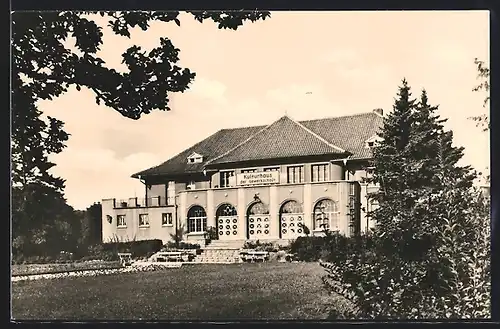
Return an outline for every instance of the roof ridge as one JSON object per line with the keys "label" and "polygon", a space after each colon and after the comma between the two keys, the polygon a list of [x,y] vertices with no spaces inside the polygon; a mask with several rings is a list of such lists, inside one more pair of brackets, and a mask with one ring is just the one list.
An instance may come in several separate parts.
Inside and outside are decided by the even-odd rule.
{"label": "roof ridge", "polygon": [[304,120],[298,121],[301,122],[307,122],[323,120],[336,119],[343,119],[347,118],[352,117],[367,115],[378,115],[376,114],[372,111],[368,112],[365,112],[352,114],[348,115],[338,116],[333,116],[320,118]]}
{"label": "roof ridge", "polygon": [[[251,140],[257,135],[279,121],[281,119],[279,119],[264,127],[255,133],[253,134],[242,142],[220,155],[206,162],[204,166],[205,166],[216,160],[217,160],[225,156],[244,144]],[[241,128],[233,128],[236,129],[243,129]],[[258,126],[253,126],[256,127],[260,127]],[[246,128],[250,128],[248,127],[243,127]]]}
{"label": "roof ridge", "polygon": [[294,120],[289,117],[288,116],[289,119],[307,132],[313,136],[329,146],[338,150],[343,153],[347,152],[346,151],[346,150],[336,146],[314,132],[303,125],[301,123]]}

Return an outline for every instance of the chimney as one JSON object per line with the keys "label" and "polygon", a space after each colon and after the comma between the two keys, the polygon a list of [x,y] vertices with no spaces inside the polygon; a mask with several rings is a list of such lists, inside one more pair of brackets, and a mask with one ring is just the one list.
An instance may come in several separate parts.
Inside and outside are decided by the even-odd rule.
{"label": "chimney", "polygon": [[374,108],[373,112],[378,115],[382,117],[383,117],[383,109],[379,108],[375,109]]}

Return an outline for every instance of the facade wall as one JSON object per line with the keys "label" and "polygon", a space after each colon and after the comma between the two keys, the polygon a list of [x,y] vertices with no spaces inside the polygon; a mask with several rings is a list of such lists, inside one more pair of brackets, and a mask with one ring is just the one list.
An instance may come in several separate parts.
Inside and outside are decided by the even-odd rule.
{"label": "facade wall", "polygon": [[[304,219],[304,224],[310,229],[311,233],[321,233],[322,229],[314,230],[313,217],[313,209],[317,202],[326,199],[330,199],[337,203],[339,223],[339,228],[342,234],[349,234],[350,217],[348,211],[349,185],[355,182],[338,181],[322,183],[274,185],[270,186],[246,187],[209,190],[184,191],[180,193],[181,203],[178,210],[179,219],[181,224],[188,227],[188,214],[189,208],[195,205],[203,206],[207,215],[207,226],[216,226],[219,233],[219,239],[252,239],[249,233],[250,227],[248,212],[254,203],[261,202],[267,207],[268,213],[257,216],[268,221],[262,225],[268,224],[269,235],[259,236],[259,240],[275,240],[284,238],[280,235],[281,217],[281,207],[289,201],[295,201],[303,208],[300,217]],[[220,218],[216,216],[218,207],[231,204],[237,211],[234,221],[219,223]],[[226,228],[227,224],[231,228]]]}
{"label": "facade wall", "polygon": [[[115,209],[112,200],[103,200],[103,229],[103,242],[111,239],[130,240],[134,239],[138,240],[159,238],[166,242],[171,239],[170,234],[175,233],[175,221],[188,230],[188,210],[194,206],[201,206],[206,214],[206,227],[216,227],[221,239],[257,239],[250,234],[249,209],[256,201],[261,201],[268,209],[268,213],[263,216],[255,216],[255,220],[263,219],[262,230],[269,230],[268,234],[258,236],[259,240],[268,240],[286,239],[283,235],[283,218],[280,214],[283,206],[288,201],[296,202],[302,209],[300,216],[291,215],[288,217],[299,217],[312,234],[321,234],[322,230],[315,227],[314,210],[316,203],[324,199],[330,199],[335,202],[338,209],[339,229],[343,234],[349,234],[351,217],[349,208],[350,184],[357,183],[367,175],[362,164],[349,162],[346,169],[342,161],[273,165],[248,168],[234,168],[235,174],[239,174],[244,170],[253,169],[257,172],[262,172],[266,168],[279,168],[280,174],[279,184],[256,186],[238,186],[219,188],[220,182],[219,172],[195,182],[194,189],[186,190],[188,184],[185,180],[177,182],[165,180],[165,183],[152,185],[147,192],[147,197],[169,197],[175,200],[175,205],[164,207],[146,207],[134,204],[135,198],[130,198],[128,208]],[[312,165],[325,163],[328,165],[328,180],[324,182],[312,182]],[[236,209],[237,215],[230,219],[231,223],[225,223],[230,218],[225,218],[222,230],[217,215],[217,209],[226,204],[230,204]],[[287,167],[303,165],[304,181],[296,184],[288,184]],[[368,187],[363,183],[357,197],[360,202],[360,207],[366,210],[371,209],[366,197]],[[192,232],[185,235],[186,241],[204,244],[204,232]],[[361,211],[358,217],[361,233],[374,225],[366,219],[366,212]],[[174,220],[174,226],[162,226],[162,213],[171,212]],[[148,213],[150,223],[149,227],[139,227],[139,214]],[[117,227],[117,215],[126,215],[127,227]],[[112,223],[108,222],[106,215],[112,216]],[[232,183],[237,183],[235,178]]]}
{"label": "facade wall", "polygon": [[[322,161],[324,162],[302,163],[291,164],[271,165],[266,165],[231,169],[227,170],[228,169],[221,170],[221,172],[228,171],[234,171],[235,175],[240,174],[246,170],[255,170],[255,172],[262,172],[269,168],[279,168],[280,174],[280,184],[287,184],[287,168],[295,166],[303,166],[304,174],[304,179],[303,183],[309,183],[313,182],[312,177],[312,165],[317,164],[328,164],[329,181],[342,180],[344,179],[344,170],[342,162],[337,161],[335,162]],[[220,187],[220,172],[216,172],[211,175],[210,180],[211,187],[216,188]],[[205,187],[202,187],[201,183],[196,185],[201,187],[198,188],[210,188],[209,186]]]}
{"label": "facade wall", "polygon": [[[102,221],[103,225],[103,242],[120,241],[124,242],[136,240],[160,239],[165,243],[171,240],[170,234],[174,234],[176,225],[175,220],[175,207],[171,206],[167,207],[147,207],[125,208],[113,208],[113,199],[103,200],[103,217]],[[171,213],[172,219],[172,225],[162,225],[162,217],[164,213]],[[139,226],[139,214],[147,214],[149,222],[148,226]],[[125,215],[126,226],[118,226],[118,215]],[[111,223],[108,221],[111,216]]]}
{"label": "facade wall", "polygon": [[157,185],[152,185],[147,187],[146,189],[146,193],[147,193],[146,197],[156,197],[160,196],[162,199],[166,197],[166,188],[167,190],[166,184],[155,184]]}

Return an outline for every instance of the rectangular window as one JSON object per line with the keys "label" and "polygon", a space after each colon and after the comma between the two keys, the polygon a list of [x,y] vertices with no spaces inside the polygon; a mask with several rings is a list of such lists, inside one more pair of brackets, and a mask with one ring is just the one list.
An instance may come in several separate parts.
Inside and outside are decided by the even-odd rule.
{"label": "rectangular window", "polygon": [[312,165],[311,168],[311,174],[312,182],[321,182],[328,181],[329,179],[329,170],[328,164],[320,164],[316,165]]}
{"label": "rectangular window", "polygon": [[125,215],[117,215],[117,227],[126,227],[126,224]]}
{"label": "rectangular window", "polygon": [[220,172],[220,186],[221,188],[226,187],[231,187],[232,179],[230,178],[234,177],[234,171],[224,171]]}
{"label": "rectangular window", "polygon": [[162,216],[162,226],[173,226],[173,220],[172,213],[163,213]]}
{"label": "rectangular window", "polygon": [[244,169],[246,170],[241,170],[241,173],[252,173],[256,172],[256,169]]}
{"label": "rectangular window", "polygon": [[139,214],[139,227],[149,227],[149,219],[148,214]]}
{"label": "rectangular window", "polygon": [[194,219],[190,219],[188,222],[188,232],[196,232],[196,223]]}
{"label": "rectangular window", "polygon": [[279,167],[271,167],[269,168],[264,168],[264,172],[279,171]]}
{"label": "rectangular window", "polygon": [[287,168],[287,182],[290,183],[300,183],[304,182],[304,173],[303,166],[293,166]]}
{"label": "rectangular window", "polygon": [[189,233],[198,232],[206,232],[207,228],[207,218],[205,217],[192,217],[188,219],[188,231]]}
{"label": "rectangular window", "polygon": [[352,196],[355,196],[356,194],[356,185],[351,183],[350,186],[350,194],[348,195]]}

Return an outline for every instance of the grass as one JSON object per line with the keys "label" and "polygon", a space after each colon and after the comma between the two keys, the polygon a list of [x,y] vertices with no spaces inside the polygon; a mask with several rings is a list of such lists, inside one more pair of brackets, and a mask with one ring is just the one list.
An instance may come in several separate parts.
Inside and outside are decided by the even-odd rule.
{"label": "grass", "polygon": [[73,320],[212,320],[267,319],[325,319],[328,314],[328,307],[335,303],[322,286],[321,280],[324,270],[316,263],[263,263],[257,264],[212,265],[193,265],[159,272],[131,273],[93,277],[76,277],[52,280],[42,280],[18,282],[12,283],[12,316],[17,320],[27,319],[46,320],[52,319]]}
{"label": "grass", "polygon": [[101,262],[93,262],[71,263],[47,264],[18,264],[12,265],[12,276],[39,274],[56,273],[68,271],[81,270],[101,269],[116,268],[120,267],[120,262],[116,261],[105,261]]}

